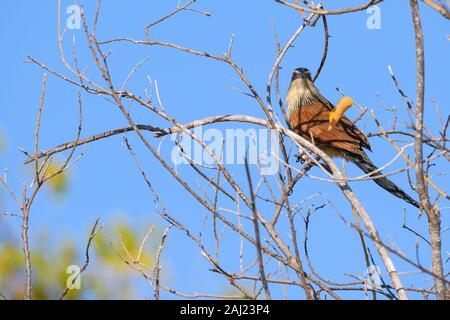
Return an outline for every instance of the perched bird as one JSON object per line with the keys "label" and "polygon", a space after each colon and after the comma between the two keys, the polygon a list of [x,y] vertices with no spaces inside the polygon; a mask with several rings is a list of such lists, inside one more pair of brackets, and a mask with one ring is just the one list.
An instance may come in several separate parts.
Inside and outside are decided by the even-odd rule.
{"label": "perched bird", "polygon": [[[305,68],[298,68],[293,71],[290,85],[286,97],[286,101],[288,117],[292,130],[304,138],[313,143],[330,157],[338,157],[352,162],[356,165],[363,171],[370,176],[376,176],[381,174],[369,158],[363,148],[371,150],[369,142],[367,138],[348,118],[344,116],[337,122],[331,125],[331,121],[330,113],[334,112],[334,105],[322,96],[312,81],[310,71]],[[412,198],[386,177],[373,178],[377,184],[395,196],[406,201],[414,206],[419,207],[419,203]]]}

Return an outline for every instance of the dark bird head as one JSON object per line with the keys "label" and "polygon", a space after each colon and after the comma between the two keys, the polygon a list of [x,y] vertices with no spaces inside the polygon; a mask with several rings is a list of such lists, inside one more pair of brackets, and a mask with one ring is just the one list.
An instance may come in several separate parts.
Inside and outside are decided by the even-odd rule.
{"label": "dark bird head", "polygon": [[292,77],[291,81],[293,81],[297,79],[306,79],[312,81],[311,75],[310,71],[306,68],[302,67],[295,69],[292,74]]}
{"label": "dark bird head", "polygon": [[312,80],[310,71],[306,68],[301,67],[294,70],[292,74],[292,78],[289,87],[286,98],[287,110],[288,108],[288,114],[293,115],[298,109],[298,107],[309,105],[316,100],[317,100],[320,95],[319,91],[315,86]]}

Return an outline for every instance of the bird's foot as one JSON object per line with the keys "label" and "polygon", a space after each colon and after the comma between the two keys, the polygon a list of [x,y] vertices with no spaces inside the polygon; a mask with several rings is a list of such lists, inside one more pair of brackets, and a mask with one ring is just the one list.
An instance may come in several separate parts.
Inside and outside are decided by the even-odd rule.
{"label": "bird's foot", "polygon": [[299,153],[295,155],[296,162],[301,162],[299,163],[304,164],[307,159],[307,155],[303,152],[299,152]]}

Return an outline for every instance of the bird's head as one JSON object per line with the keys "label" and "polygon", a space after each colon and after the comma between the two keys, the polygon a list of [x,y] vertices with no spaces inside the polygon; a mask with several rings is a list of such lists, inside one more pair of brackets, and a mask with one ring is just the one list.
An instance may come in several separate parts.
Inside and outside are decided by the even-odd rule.
{"label": "bird's head", "polygon": [[309,69],[302,67],[295,69],[292,74],[292,77],[291,81],[293,81],[298,79],[302,79],[312,81],[311,74],[311,73],[309,70]]}
{"label": "bird's head", "polygon": [[292,73],[292,77],[291,81],[286,98],[286,102],[288,106],[288,109],[295,110],[299,106],[308,105],[320,95],[312,80],[310,71],[307,68],[301,67],[295,69]]}
{"label": "bird's head", "polygon": [[311,73],[308,68],[300,67],[295,69],[292,73],[292,75],[290,87],[302,91],[315,91],[317,90],[311,77]]}

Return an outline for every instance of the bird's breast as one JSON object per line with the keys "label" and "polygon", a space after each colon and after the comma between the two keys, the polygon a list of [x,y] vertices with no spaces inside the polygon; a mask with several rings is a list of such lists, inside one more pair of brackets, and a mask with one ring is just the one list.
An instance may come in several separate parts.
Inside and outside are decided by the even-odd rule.
{"label": "bird's breast", "polygon": [[300,108],[307,107],[313,103],[316,99],[315,92],[307,85],[300,80],[296,80],[291,83],[286,96],[286,102],[288,117],[290,119],[292,119],[293,115],[299,112]]}

